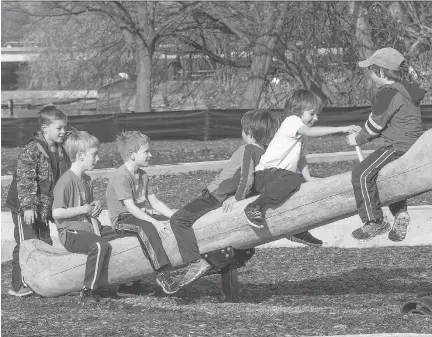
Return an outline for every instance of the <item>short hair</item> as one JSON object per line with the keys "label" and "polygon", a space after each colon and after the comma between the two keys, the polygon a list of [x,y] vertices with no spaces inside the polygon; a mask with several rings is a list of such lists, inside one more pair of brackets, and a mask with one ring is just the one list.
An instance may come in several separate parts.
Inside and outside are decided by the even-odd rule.
{"label": "short hair", "polygon": [[75,162],[78,151],[81,151],[85,153],[89,150],[93,148],[99,148],[100,144],[99,140],[85,131],[80,131],[74,128],[70,128],[67,133],[67,137],[65,142],[64,147],[72,162]]}
{"label": "short hair", "polygon": [[263,146],[267,146],[271,141],[279,126],[278,120],[270,110],[262,109],[257,109],[248,111],[242,116],[241,123],[243,129],[245,133],[254,138],[257,143]]}
{"label": "short hair", "polygon": [[130,152],[138,152],[141,147],[150,144],[150,138],[144,134],[137,131],[123,131],[116,136],[116,141],[117,149],[120,155],[124,161],[130,160]]}
{"label": "short hair", "polygon": [[304,111],[314,111],[318,113],[322,110],[323,102],[321,98],[310,90],[302,89],[298,89],[293,91],[288,95],[282,115],[283,115],[284,119],[289,116],[295,115],[296,116],[301,117]]}
{"label": "short hair", "polygon": [[388,79],[395,82],[400,83],[405,79],[410,82],[414,82],[415,78],[416,77],[411,74],[413,71],[415,75],[415,70],[411,71],[410,72],[410,67],[406,61],[405,60],[401,62],[401,63],[398,70],[393,70],[377,66],[378,70],[377,75],[379,75],[380,74],[379,69],[382,69],[384,76]]}
{"label": "short hair", "polygon": [[38,116],[38,123],[40,128],[44,125],[49,125],[55,121],[56,120],[60,120],[67,121],[67,117],[66,114],[59,109],[54,105],[49,105],[44,107],[39,111]]}

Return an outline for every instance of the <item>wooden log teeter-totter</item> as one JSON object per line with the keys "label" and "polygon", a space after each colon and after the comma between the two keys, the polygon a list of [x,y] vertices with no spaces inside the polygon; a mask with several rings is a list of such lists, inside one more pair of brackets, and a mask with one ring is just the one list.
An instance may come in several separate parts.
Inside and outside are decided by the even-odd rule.
{"label": "wooden log teeter-totter", "polygon": [[[220,209],[210,212],[199,219],[193,227],[202,254],[224,250],[223,254],[227,257],[232,248],[243,249],[250,248],[307,230],[322,226],[353,215],[357,212],[351,181],[351,171],[337,175],[303,184],[300,191],[279,207],[267,210],[266,215],[268,228],[260,229],[253,228],[247,224],[243,210],[256,196],[237,203],[232,212],[225,213]],[[87,255],[73,254],[61,249],[50,246],[39,240],[27,240],[21,243],[20,254],[20,263],[25,281],[37,294],[48,297],[53,297],[80,290],[83,282]],[[425,132],[405,155],[381,169],[377,182],[380,196],[383,206],[432,190],[432,129]],[[133,236],[111,240],[112,254],[108,264],[104,268],[100,286],[113,285],[140,279],[155,273],[140,246],[138,239]],[[171,235],[163,244],[173,266],[180,266],[182,262],[175,239]]]}

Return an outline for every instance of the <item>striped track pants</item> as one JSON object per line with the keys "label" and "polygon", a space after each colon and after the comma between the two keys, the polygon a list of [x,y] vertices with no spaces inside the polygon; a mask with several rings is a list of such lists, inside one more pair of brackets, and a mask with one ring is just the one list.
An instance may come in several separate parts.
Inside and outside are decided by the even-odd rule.
{"label": "striped track pants", "polygon": [[[383,217],[379,195],[376,183],[379,171],[387,164],[399,158],[402,154],[397,152],[390,146],[385,146],[376,150],[355,167],[352,172],[352,182],[359,215],[363,223],[370,221],[379,219]],[[389,207],[394,216],[396,214],[401,210],[406,209],[407,199],[390,205]]]}
{"label": "striped track pants", "polygon": [[14,236],[16,243],[12,255],[12,288],[17,292],[25,283],[21,274],[21,270],[19,262],[19,257],[20,245],[22,241],[27,240],[34,239],[38,239],[43,241],[50,245],[54,244],[53,243],[50,236],[50,230],[48,224],[44,222],[40,221],[36,219],[32,225],[27,225],[24,221],[23,214],[12,212],[12,217],[14,224]]}
{"label": "striped track pants", "polygon": [[76,230],[70,227],[66,229],[66,236],[64,244],[65,249],[72,253],[83,254],[87,255],[86,267],[83,285],[87,288],[92,289],[97,289],[99,286],[100,280],[104,266],[107,262],[112,249],[108,238],[103,238],[104,234],[101,233],[102,237],[99,236],[93,233],[81,230]]}
{"label": "striped track pants", "polygon": [[159,270],[170,263],[169,259],[162,244],[161,239],[156,229],[152,223],[138,219],[129,214],[123,214],[119,216],[117,223],[113,226],[114,228],[120,236],[137,236],[143,250],[144,254],[149,261],[155,271]]}

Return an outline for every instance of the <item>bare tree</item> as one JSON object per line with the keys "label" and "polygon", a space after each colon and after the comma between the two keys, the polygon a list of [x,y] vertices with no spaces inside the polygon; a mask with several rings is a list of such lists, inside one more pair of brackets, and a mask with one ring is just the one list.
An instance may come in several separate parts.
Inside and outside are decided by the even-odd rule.
{"label": "bare tree", "polygon": [[[151,84],[153,61],[154,54],[159,45],[179,27],[188,15],[188,10],[196,4],[191,4],[184,6],[175,2],[160,2],[146,1],[134,2],[112,1],[93,2],[46,2],[38,4],[16,3],[9,3],[8,10],[26,12],[34,18],[32,27],[38,27],[42,31],[46,25],[60,27],[69,30],[70,35],[74,35],[77,24],[72,18],[79,17],[81,26],[79,30],[81,33],[86,30],[94,38],[102,35],[106,38],[100,47],[97,43],[88,49],[79,49],[80,58],[88,60],[99,61],[100,65],[113,66],[105,61],[131,57],[135,66],[137,94],[135,104],[135,112],[151,112]],[[75,42],[79,47],[83,47],[83,43]],[[51,30],[50,34],[55,35],[56,30]],[[123,40],[118,40],[120,32]],[[118,69],[118,67],[111,67],[111,69]]]}

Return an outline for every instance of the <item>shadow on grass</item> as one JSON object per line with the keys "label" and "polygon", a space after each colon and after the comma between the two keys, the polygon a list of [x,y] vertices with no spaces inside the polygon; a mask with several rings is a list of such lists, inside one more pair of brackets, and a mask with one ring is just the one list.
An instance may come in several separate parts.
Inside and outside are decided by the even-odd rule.
{"label": "shadow on grass", "polygon": [[[275,297],[304,296],[317,297],[321,296],[350,295],[372,295],[415,294],[422,296],[432,293],[432,282],[414,275],[424,273],[425,268],[399,268],[391,269],[369,268],[360,268],[334,275],[296,281],[285,280],[275,283],[247,283],[239,282],[240,302],[245,303],[261,303]],[[215,275],[205,277],[181,290],[175,296],[178,304],[191,304],[199,302],[204,297],[213,297],[213,301],[217,301],[220,294],[221,285],[220,276]]]}

